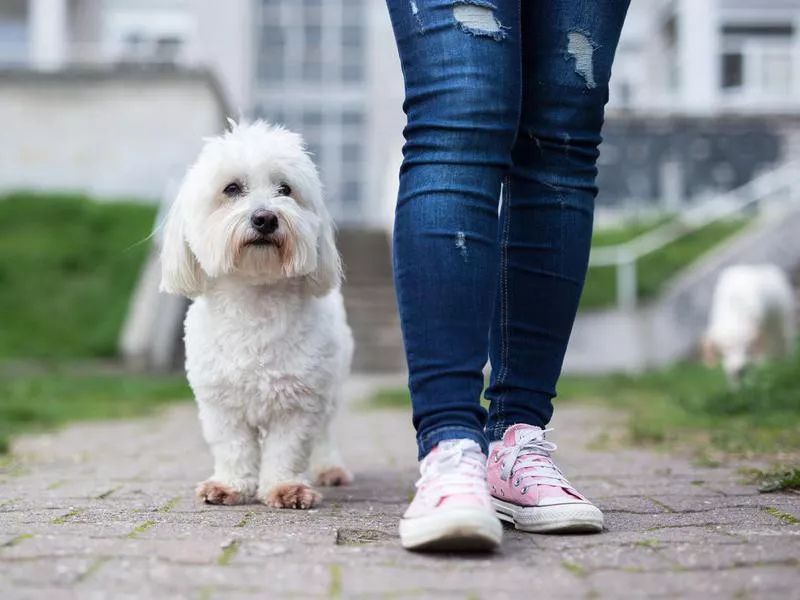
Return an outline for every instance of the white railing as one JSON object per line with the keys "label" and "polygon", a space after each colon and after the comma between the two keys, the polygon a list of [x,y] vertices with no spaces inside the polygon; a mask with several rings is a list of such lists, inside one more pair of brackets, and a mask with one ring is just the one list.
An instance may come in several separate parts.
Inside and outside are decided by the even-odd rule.
{"label": "white railing", "polygon": [[715,222],[733,217],[752,207],[758,208],[759,204],[782,192],[787,192],[785,200],[793,204],[800,200],[800,160],[785,163],[755,178],[743,186],[720,195],[713,200],[687,209],[669,222],[620,245],[594,248],[590,256],[590,267],[615,267],[617,303],[619,308],[629,310],[636,308],[638,301],[637,265],[640,259],[661,249],[690,233]]}
{"label": "white railing", "polygon": [[172,52],[159,53],[155,44],[144,45],[140,48],[121,48],[102,43],[72,43],[65,47],[63,55],[55,61],[47,61],[46,65],[40,65],[34,57],[31,46],[26,42],[16,42],[6,43],[0,42],[0,68],[5,67],[52,70],[70,67],[81,67],[125,64],[130,65],[178,65],[190,67],[198,66],[200,62],[197,57],[192,55],[185,46]]}

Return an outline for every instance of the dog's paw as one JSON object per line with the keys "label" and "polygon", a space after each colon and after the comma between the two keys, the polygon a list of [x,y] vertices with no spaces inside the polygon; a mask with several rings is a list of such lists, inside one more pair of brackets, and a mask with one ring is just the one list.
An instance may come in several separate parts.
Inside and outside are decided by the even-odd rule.
{"label": "dog's paw", "polygon": [[320,494],[307,485],[300,483],[284,483],[273,486],[261,498],[262,503],[275,508],[308,509],[312,508],[318,504],[322,498]]}
{"label": "dog's paw", "polygon": [[245,503],[247,499],[245,494],[236,490],[229,485],[212,480],[208,480],[198,485],[196,489],[196,493],[199,499],[209,504],[235,505]]}
{"label": "dog's paw", "polygon": [[316,485],[331,487],[350,485],[353,481],[353,475],[343,467],[330,467],[319,471],[316,475],[315,481]]}

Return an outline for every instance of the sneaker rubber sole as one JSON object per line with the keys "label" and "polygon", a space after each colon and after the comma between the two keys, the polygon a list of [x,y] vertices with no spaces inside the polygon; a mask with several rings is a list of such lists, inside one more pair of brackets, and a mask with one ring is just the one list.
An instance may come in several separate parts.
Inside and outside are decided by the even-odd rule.
{"label": "sneaker rubber sole", "polygon": [[402,547],[408,550],[436,552],[488,552],[497,548],[502,540],[502,525],[495,515],[482,509],[460,508],[456,509],[438,509],[429,515],[409,519],[405,518],[400,521],[399,529]]}
{"label": "sneaker rubber sole", "polygon": [[535,533],[598,533],[602,531],[604,522],[602,512],[592,504],[576,503],[570,503],[538,507],[525,507],[491,497],[497,515],[499,519],[513,524],[517,530]]}

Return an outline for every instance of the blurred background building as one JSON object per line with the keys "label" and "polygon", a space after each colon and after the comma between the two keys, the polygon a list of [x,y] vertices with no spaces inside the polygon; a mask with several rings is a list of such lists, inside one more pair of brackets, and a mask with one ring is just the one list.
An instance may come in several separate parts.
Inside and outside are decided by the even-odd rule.
{"label": "blurred background building", "polygon": [[[107,69],[173,67],[175,71],[208,69],[219,83],[226,109],[235,116],[266,117],[302,131],[321,168],[333,212],[341,223],[387,228],[392,219],[392,177],[396,170],[402,125],[402,81],[384,1],[372,0],[227,0],[224,6],[211,0],[5,0],[0,6],[0,67],[53,73],[91,67]],[[764,123],[780,114],[793,122],[800,96],[800,2],[793,0],[634,0],[620,47],[612,84],[600,206],[627,206],[678,202],[705,192],[737,186],[795,149],[794,136],[782,135]],[[754,117],[739,128],[746,137],[731,145],[729,126],[720,134],[715,120],[730,114]],[[697,169],[682,163],[672,150],[676,144],[685,150],[687,135]],[[41,185],[47,185],[48,173],[43,174]],[[630,165],[632,157],[643,163]],[[743,156],[733,151],[747,149]]]}
{"label": "blurred background building", "polygon": [[[392,296],[387,235],[391,229],[402,138],[402,77],[384,0],[1,0],[0,9],[0,193],[10,190],[75,191],[105,199],[130,198],[153,203],[168,197],[204,137],[222,131],[226,117],[264,117],[302,132],[318,163],[331,209],[342,229],[340,244],[348,266],[348,299],[362,348],[361,361],[393,365],[402,360]],[[633,0],[614,68],[599,175],[598,221],[624,221],[633,215],[670,213],[735,197],[729,194],[764,174],[777,173],[800,158],[800,0]],[[695,328],[705,305],[700,301],[689,324]],[[584,352],[593,364],[595,350]],[[582,342],[579,322],[576,347]]]}

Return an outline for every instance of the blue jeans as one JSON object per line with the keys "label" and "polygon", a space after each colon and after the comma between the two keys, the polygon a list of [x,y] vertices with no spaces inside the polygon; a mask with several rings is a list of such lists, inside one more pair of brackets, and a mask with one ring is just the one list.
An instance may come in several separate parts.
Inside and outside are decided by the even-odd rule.
{"label": "blue jeans", "polygon": [[[514,423],[546,426],[553,413],[552,401],[585,279],[592,231],[597,159],[612,62],[630,0],[387,0],[405,79],[407,123],[394,235],[394,274],[409,372],[409,383],[420,458],[444,439],[469,438],[486,447]],[[488,414],[480,404],[487,354],[493,369],[486,397],[491,403]]]}

